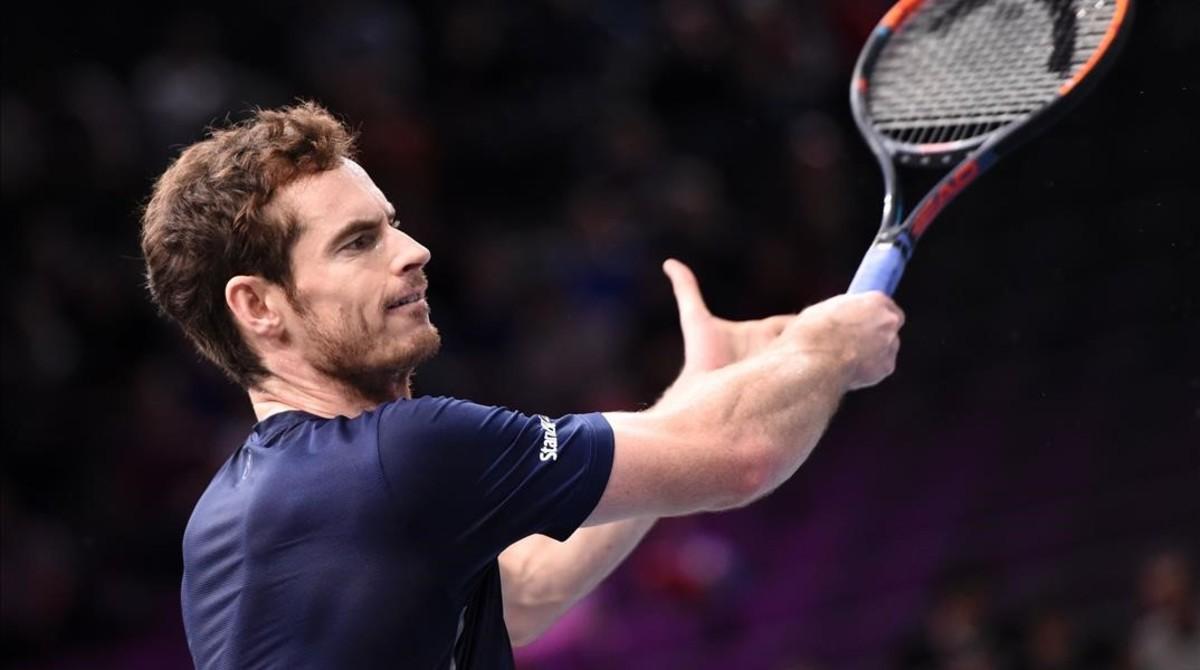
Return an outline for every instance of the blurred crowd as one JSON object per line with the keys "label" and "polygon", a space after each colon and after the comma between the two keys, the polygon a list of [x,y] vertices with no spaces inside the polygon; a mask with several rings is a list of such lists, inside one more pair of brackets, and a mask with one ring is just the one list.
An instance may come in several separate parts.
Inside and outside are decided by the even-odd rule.
{"label": "blurred crowd", "polygon": [[[200,491],[254,423],[243,394],[203,361],[149,307],[137,244],[139,209],[156,177],[183,146],[249,109],[316,98],[361,131],[362,162],[394,204],[407,231],[432,249],[430,301],[444,351],[417,376],[417,393],[453,395],[547,414],[645,407],[671,380],[682,360],[672,300],[658,265],[670,254],[693,265],[715,313],[737,319],[795,310],[842,290],[876,226],[882,187],[847,112],[847,80],[861,41],[890,3],[885,0],[561,0],[402,3],[351,2],[101,6],[65,13],[49,6],[5,25],[0,150],[5,231],[2,365],[4,451],[0,485],[0,658],[12,668],[188,668],[178,604],[181,533]],[[1065,130],[990,177],[989,190],[955,205],[901,291],[910,319],[898,375],[881,389],[848,399],[823,446],[792,483],[758,506],[725,515],[663,521],[613,579],[518,659],[526,668],[686,667],[1200,670],[1195,562],[1200,524],[1200,382],[1196,236],[1185,216],[1196,185],[1173,138],[1194,119],[1196,82],[1157,72],[1198,55],[1195,4],[1147,2],[1125,66]],[[1116,139],[1109,129],[1120,113],[1131,119]],[[986,556],[986,565],[955,562],[964,555]],[[1180,549],[1152,553],[1165,540]]]}
{"label": "blurred crowd", "polygon": [[1140,614],[1128,629],[1114,631],[1094,628],[1095,623],[1069,605],[1049,596],[1007,618],[996,611],[993,594],[995,587],[986,571],[976,566],[957,566],[940,579],[920,628],[903,643],[894,665],[905,670],[1081,670],[1097,668],[1182,670],[1200,667],[1200,592],[1196,587],[1195,567],[1184,553],[1167,550],[1149,556],[1141,568],[1137,583]]}

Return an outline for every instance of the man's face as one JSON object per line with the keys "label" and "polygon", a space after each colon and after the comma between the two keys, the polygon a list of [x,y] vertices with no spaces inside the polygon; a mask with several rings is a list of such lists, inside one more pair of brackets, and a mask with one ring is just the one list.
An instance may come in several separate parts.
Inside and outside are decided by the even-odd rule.
{"label": "man's face", "polygon": [[295,312],[285,315],[287,332],[305,360],[318,370],[346,384],[369,400],[382,402],[407,392],[407,379],[413,368],[436,353],[440,341],[436,328],[431,324],[425,294],[427,284],[423,269],[430,257],[430,251],[394,226],[395,210],[362,168],[352,161],[344,161],[341,167],[293,182],[277,194],[276,204],[298,215],[303,229],[292,253],[293,294],[288,301]]}

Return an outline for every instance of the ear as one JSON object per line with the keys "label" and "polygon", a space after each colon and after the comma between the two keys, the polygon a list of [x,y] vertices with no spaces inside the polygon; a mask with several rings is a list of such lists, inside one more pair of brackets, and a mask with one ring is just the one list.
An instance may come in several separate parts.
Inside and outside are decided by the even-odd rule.
{"label": "ear", "polygon": [[274,294],[282,289],[260,277],[239,275],[228,280],[225,289],[226,302],[234,317],[235,322],[248,333],[266,337],[278,335],[283,329],[283,315],[276,307],[279,303]]}

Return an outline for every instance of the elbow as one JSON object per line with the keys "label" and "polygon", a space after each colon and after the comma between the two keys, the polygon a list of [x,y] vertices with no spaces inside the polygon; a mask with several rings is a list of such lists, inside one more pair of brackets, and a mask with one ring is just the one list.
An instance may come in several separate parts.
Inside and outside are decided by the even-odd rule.
{"label": "elbow", "polygon": [[770,443],[765,440],[756,440],[750,449],[751,453],[741,477],[742,498],[742,505],[747,505],[758,500],[767,495],[779,485],[778,476],[781,469],[777,453],[772,449]]}
{"label": "elbow", "polygon": [[513,647],[523,646],[533,642],[551,626],[564,608],[564,599],[554,594],[536,592],[536,589],[526,588],[513,593],[505,593],[503,609],[505,624]]}
{"label": "elbow", "polygon": [[778,463],[769,441],[761,438],[743,440],[735,452],[734,464],[726,483],[724,500],[720,501],[718,509],[732,509],[748,505],[767,495],[777,484]]}

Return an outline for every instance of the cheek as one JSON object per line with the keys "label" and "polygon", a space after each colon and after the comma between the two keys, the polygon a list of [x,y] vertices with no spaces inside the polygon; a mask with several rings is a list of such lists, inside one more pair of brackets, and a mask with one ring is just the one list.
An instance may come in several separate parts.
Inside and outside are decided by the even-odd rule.
{"label": "cheek", "polygon": [[365,322],[376,308],[377,301],[372,296],[355,293],[348,288],[354,286],[355,282],[351,280],[333,280],[317,285],[311,284],[300,293],[300,297],[310,311],[331,325],[343,327]]}
{"label": "cheek", "polygon": [[355,315],[347,314],[347,323],[358,323],[358,332],[363,333],[371,332],[373,323],[375,328],[377,328],[383,317],[378,313],[378,309],[374,309],[368,304],[359,309]]}
{"label": "cheek", "polygon": [[343,295],[341,301],[329,305],[329,309],[322,315],[327,332],[336,334],[338,340],[348,343],[366,338],[379,331],[383,324],[383,316],[375,306],[375,302],[368,297],[360,297],[351,302],[347,300],[349,296]]}
{"label": "cheek", "polygon": [[341,335],[343,339],[363,335],[371,329],[372,318],[370,309],[364,305],[341,302],[334,304],[330,304],[322,315],[322,320],[327,331]]}
{"label": "cheek", "polygon": [[323,331],[330,334],[347,335],[365,334],[380,328],[385,316],[380,307],[380,296],[370,292],[354,289],[375,284],[374,278],[366,276],[361,272],[342,272],[330,271],[318,276],[312,275],[306,277],[304,282],[297,281],[297,293],[309,313],[310,320],[317,321]]}

